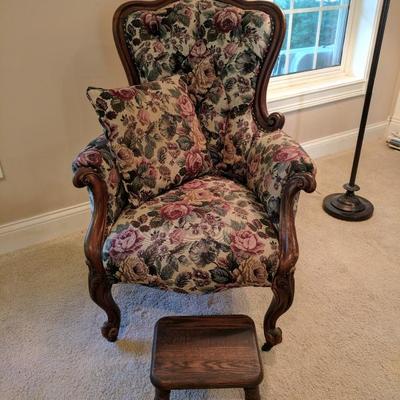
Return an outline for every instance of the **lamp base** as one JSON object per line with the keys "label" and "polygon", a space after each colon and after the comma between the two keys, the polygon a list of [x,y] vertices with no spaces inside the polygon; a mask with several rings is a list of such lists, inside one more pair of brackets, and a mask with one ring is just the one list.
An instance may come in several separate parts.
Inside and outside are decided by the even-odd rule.
{"label": "lamp base", "polygon": [[374,207],[370,201],[360,196],[355,195],[354,192],[360,189],[357,185],[351,186],[347,184],[343,186],[346,190],[346,193],[334,193],[324,198],[323,205],[323,209],[330,215],[341,220],[352,221],[363,221],[368,219],[373,215]]}

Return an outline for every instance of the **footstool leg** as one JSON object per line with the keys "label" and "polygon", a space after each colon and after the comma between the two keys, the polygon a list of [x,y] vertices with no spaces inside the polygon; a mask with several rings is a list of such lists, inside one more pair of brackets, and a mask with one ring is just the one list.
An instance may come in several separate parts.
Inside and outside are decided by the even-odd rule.
{"label": "footstool leg", "polygon": [[155,396],[154,400],[169,400],[170,398],[170,391],[163,390],[156,388]]}
{"label": "footstool leg", "polygon": [[260,400],[260,395],[258,386],[256,387],[250,388],[246,388],[244,389],[245,393],[245,400]]}

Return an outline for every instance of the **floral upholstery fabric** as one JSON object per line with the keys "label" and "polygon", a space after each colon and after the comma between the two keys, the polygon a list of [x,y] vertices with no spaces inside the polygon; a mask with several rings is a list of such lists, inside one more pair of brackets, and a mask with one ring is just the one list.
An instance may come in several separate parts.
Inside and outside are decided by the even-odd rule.
{"label": "floral upholstery fabric", "polygon": [[188,95],[186,85],[178,75],[140,85],[112,90],[88,88],[88,96],[94,107],[105,130],[112,151],[115,155],[116,163],[131,204],[136,207],[155,196],[187,180],[201,175],[209,171],[212,165],[206,146],[206,141],[199,124],[193,104]]}
{"label": "floral upholstery fabric", "polygon": [[[218,1],[204,0],[180,0],[166,7],[152,11],[137,11],[127,16],[124,22],[125,38],[132,58],[140,74],[142,85],[114,91],[98,90],[89,94],[104,125],[110,144],[104,135],[89,144],[74,161],[73,168],[88,167],[95,169],[105,181],[109,195],[108,204],[107,229],[103,249],[103,264],[108,277],[112,283],[124,282],[141,284],[184,293],[218,291],[241,286],[270,286],[279,265],[279,218],[282,193],[287,180],[297,172],[316,173],[312,160],[292,138],[281,131],[270,133],[262,132],[254,123],[252,110],[257,78],[274,30],[268,15],[254,10],[242,10]],[[116,117],[127,108],[135,108],[135,118],[125,117],[118,121]],[[156,94],[150,103],[145,99],[150,92]],[[169,110],[165,113],[158,104],[163,102]],[[121,135],[114,125],[122,124]],[[160,80],[165,82],[164,89],[160,89]]]}
{"label": "floral upholstery fabric", "polygon": [[[109,230],[111,226],[116,220],[127,203],[127,194],[122,184],[121,178],[115,163],[115,158],[110,149],[107,138],[103,134],[92,141],[80,152],[73,162],[72,166],[73,172],[76,172],[80,167],[91,168],[97,171],[106,184],[108,197],[107,206],[107,226]],[[90,193],[90,202],[93,210],[93,200]]]}
{"label": "floral upholstery fabric", "polygon": [[276,231],[268,219],[264,209],[252,192],[242,185],[222,177],[209,176],[196,179],[151,200],[137,208],[126,208],[115,223],[110,234],[105,242],[103,250],[103,264],[110,278],[115,282],[121,281],[160,287],[186,293],[197,291],[206,293],[241,286],[269,286],[276,271],[278,262],[278,244]]}
{"label": "floral upholstery fabric", "polygon": [[215,166],[226,174],[243,180],[246,174],[245,162],[256,128],[251,115],[252,102],[255,94],[257,76],[267,52],[273,29],[269,15],[256,10],[244,10],[221,2],[208,0],[182,0],[155,11],[137,11],[129,15],[124,23],[125,36],[129,51],[143,81],[152,81],[178,73],[185,77],[189,86],[189,91],[194,102],[201,127],[207,139],[207,145]]}
{"label": "floral upholstery fabric", "polygon": [[308,155],[296,141],[280,130],[275,132],[267,134],[262,134],[259,138],[254,141],[248,155],[247,164],[247,186],[252,189],[264,205],[267,213],[268,218],[275,226],[279,231],[279,223],[280,205],[282,193],[282,189],[287,181],[294,173],[303,172],[316,173],[316,168],[311,159]]}

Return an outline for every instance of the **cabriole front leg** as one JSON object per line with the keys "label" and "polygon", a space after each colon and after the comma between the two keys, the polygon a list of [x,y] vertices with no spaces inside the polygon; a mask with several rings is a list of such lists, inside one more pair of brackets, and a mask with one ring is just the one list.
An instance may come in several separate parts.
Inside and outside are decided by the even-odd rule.
{"label": "cabriole front leg", "polygon": [[100,274],[90,270],[89,275],[89,289],[90,295],[93,301],[106,312],[108,319],[101,329],[102,334],[108,341],[113,342],[117,340],[120,324],[120,310],[112,296],[111,289],[112,285],[108,280],[105,274]]}
{"label": "cabriole front leg", "polygon": [[86,263],[89,268],[88,286],[90,295],[93,301],[106,312],[108,319],[103,326],[101,330],[103,335],[107,340],[112,342],[116,341],[118,335],[120,324],[120,310],[112,296],[111,290],[112,284],[108,278],[102,263],[102,250],[106,233],[108,192],[106,183],[98,172],[90,168],[79,168],[75,173],[73,182],[76,187],[88,187],[93,196],[93,210],[91,220],[85,240],[85,244],[84,248],[86,257]]}
{"label": "cabriole front leg", "polygon": [[274,296],[264,318],[264,333],[266,342],[261,349],[264,351],[269,351],[274,346],[282,342],[282,332],[280,328],[276,326],[278,318],[286,312],[290,307],[293,301],[295,284],[294,281],[294,270],[277,276],[275,278],[272,285]]}
{"label": "cabriole front leg", "polygon": [[265,316],[264,321],[264,331],[266,342],[261,350],[268,351],[282,341],[282,332],[280,328],[275,326],[278,318],[288,310],[292,304],[294,295],[295,285],[294,276],[295,266],[298,260],[299,252],[295,226],[295,213],[294,211],[300,189],[310,194],[315,190],[316,184],[314,176],[310,173],[297,173],[288,180],[284,186],[282,196],[280,208],[280,224],[279,234],[280,256],[278,270],[272,282],[272,289],[274,296]]}

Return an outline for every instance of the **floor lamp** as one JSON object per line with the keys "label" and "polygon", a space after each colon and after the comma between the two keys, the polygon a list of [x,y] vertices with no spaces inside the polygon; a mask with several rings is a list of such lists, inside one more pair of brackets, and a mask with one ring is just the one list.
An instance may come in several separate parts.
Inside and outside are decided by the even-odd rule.
{"label": "floor lamp", "polygon": [[323,209],[330,215],[336,218],[349,221],[362,221],[368,219],[372,216],[374,208],[373,204],[368,200],[355,194],[361,188],[355,183],[361,152],[368,116],[379,59],[389,8],[390,0],[384,0],[383,3],[376,40],[370,71],[368,83],[356,146],[351,174],[349,182],[342,187],[347,191],[344,193],[337,193],[331,194],[324,198],[323,205]]}

